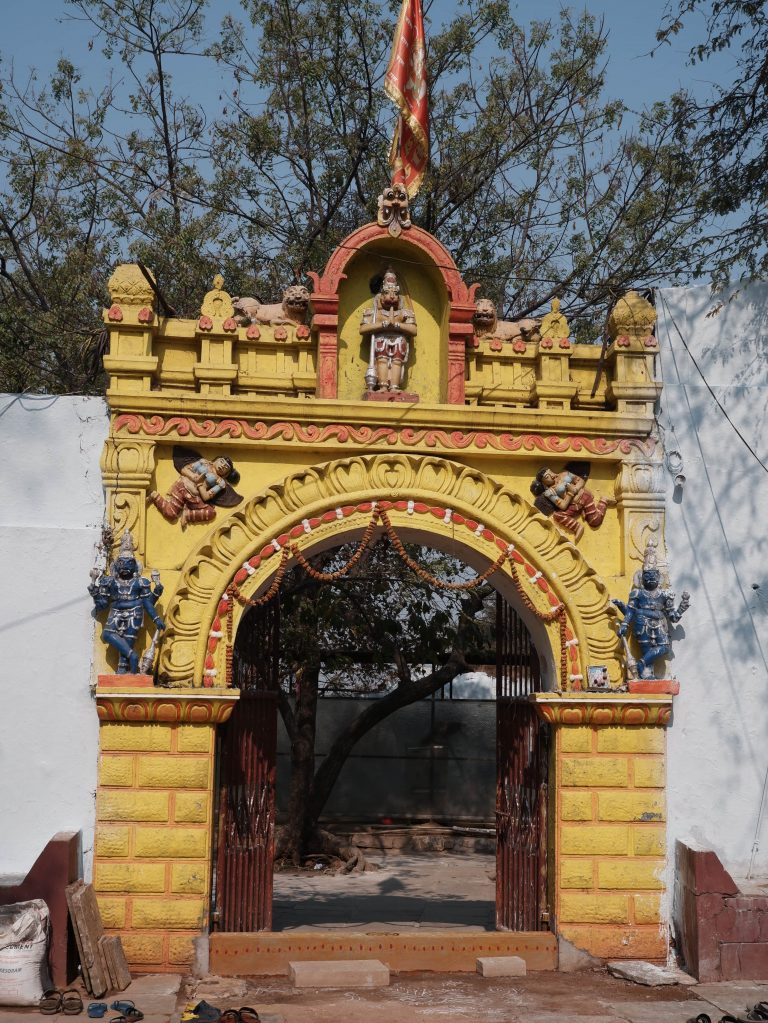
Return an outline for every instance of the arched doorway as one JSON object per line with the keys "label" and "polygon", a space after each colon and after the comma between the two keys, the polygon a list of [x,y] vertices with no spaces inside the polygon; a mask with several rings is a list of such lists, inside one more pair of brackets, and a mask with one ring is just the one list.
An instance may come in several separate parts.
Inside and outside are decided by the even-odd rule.
{"label": "arched doorway", "polygon": [[[214,864],[212,929],[222,931],[255,931],[272,929],[272,887],[275,840],[277,703],[279,682],[280,602],[276,599],[247,610],[240,622],[233,650],[233,682],[242,696],[219,740],[219,805]],[[497,930],[532,931],[548,929],[547,876],[547,808],[548,730],[526,697],[542,688],[539,654],[524,621],[503,594],[497,591],[495,600],[496,692],[496,897],[495,920]]]}

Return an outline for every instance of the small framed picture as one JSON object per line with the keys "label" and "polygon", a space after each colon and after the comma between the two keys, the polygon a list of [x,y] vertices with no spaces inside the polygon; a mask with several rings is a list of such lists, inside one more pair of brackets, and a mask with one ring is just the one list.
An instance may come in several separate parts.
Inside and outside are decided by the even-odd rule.
{"label": "small framed picture", "polygon": [[605,690],[610,689],[610,684],[607,666],[603,665],[589,665],[587,671],[588,689],[593,690]]}

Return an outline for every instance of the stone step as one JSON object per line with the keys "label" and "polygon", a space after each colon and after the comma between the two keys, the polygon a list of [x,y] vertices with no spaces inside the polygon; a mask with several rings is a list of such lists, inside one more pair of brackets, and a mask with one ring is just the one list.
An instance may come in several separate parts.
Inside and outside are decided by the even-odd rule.
{"label": "stone step", "polygon": [[320,961],[297,961],[289,963],[289,976],[296,988],[370,988],[388,986],[390,982],[390,968],[379,960],[372,960]]}
{"label": "stone step", "polygon": [[431,971],[443,973],[458,972],[476,972],[477,959],[481,957],[518,956],[525,961],[528,971],[557,969],[557,942],[551,932],[471,932],[459,927],[453,931],[427,928],[406,933],[381,933],[320,930],[308,932],[287,931],[277,932],[215,932],[210,937],[210,969],[221,977],[243,976],[288,975],[289,963],[304,961],[350,961],[367,957],[385,962],[393,972]]}
{"label": "stone step", "polygon": [[489,957],[477,957],[477,973],[484,977],[526,976],[527,970],[525,960],[518,956],[493,956]]}

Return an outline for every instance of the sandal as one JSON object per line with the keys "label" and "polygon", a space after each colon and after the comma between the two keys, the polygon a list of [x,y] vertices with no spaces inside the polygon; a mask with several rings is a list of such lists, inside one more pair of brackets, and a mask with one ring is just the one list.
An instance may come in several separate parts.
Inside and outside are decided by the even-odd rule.
{"label": "sandal", "polygon": [[260,1023],[260,1018],[255,1009],[246,1006],[239,1009],[239,1013],[242,1023]]}
{"label": "sandal", "polygon": [[93,1018],[102,1018],[106,1013],[108,1009],[107,1003],[103,1002],[92,1002],[88,1004],[87,1013],[88,1017]]}
{"label": "sandal", "polygon": [[226,1009],[220,1016],[219,1023],[243,1023],[239,1012],[234,1009]]}
{"label": "sandal", "polygon": [[62,1005],[62,992],[57,989],[50,989],[45,991],[39,1003],[39,1010],[41,1014],[50,1015],[56,1014],[61,1011]]}
{"label": "sandal", "polygon": [[123,1014],[131,1010],[135,1009],[135,1003],[129,1000],[121,1001],[116,1000],[109,1005],[109,1008],[121,1014]]}
{"label": "sandal", "polygon": [[112,1019],[109,1023],[139,1023],[144,1017],[144,1013],[135,1008],[130,1008],[120,1015]]}
{"label": "sandal", "polygon": [[746,1018],[751,1021],[759,1021],[768,1020],[768,1002],[762,1001],[755,1004],[752,1008],[747,1010],[746,1014]]}
{"label": "sandal", "polygon": [[191,1005],[182,1014],[181,1019],[181,1023],[219,1023],[221,1012],[218,1008],[203,1000],[193,1006]]}
{"label": "sandal", "polygon": [[83,1002],[80,993],[75,989],[67,989],[62,992],[61,999],[61,1010],[66,1015],[76,1015],[82,1013],[83,1009]]}

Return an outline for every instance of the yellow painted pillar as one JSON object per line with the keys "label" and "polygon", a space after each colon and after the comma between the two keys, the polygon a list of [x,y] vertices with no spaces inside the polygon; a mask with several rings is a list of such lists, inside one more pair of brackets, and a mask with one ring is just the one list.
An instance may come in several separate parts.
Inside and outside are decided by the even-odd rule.
{"label": "yellow painted pillar", "polygon": [[194,954],[193,940],[208,928],[212,846],[213,787],[216,726],[226,721],[239,694],[233,690],[166,692],[152,688],[120,692],[98,688],[97,705],[101,722],[94,874],[94,885],[106,930],[120,935],[130,967],[140,971],[170,971],[189,966]]}
{"label": "yellow painted pillar", "polygon": [[669,935],[660,913],[666,857],[665,771],[666,729],[671,713],[671,696],[643,697],[618,693],[562,697],[556,694],[540,694],[536,702],[544,718],[553,725],[555,745],[554,910],[556,932],[583,950],[602,958],[666,960]]}

